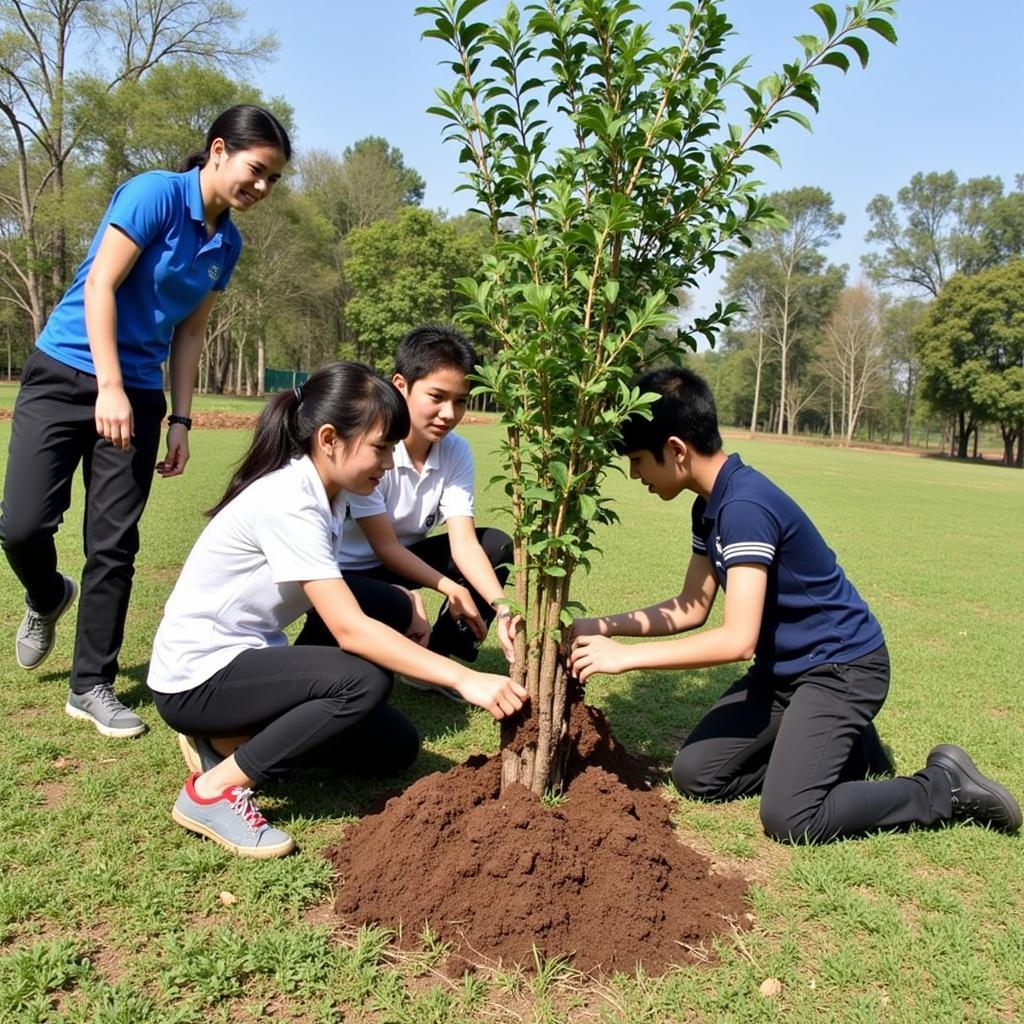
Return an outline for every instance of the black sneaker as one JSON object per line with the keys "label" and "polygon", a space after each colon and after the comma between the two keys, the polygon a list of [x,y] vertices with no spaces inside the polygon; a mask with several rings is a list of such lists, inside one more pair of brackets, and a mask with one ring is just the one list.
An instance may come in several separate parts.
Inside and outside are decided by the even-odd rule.
{"label": "black sneaker", "polygon": [[73,603],[78,593],[78,583],[67,577],[63,577],[64,587],[64,596],[56,608],[45,616],[28,607],[17,631],[15,639],[15,653],[17,662],[21,668],[31,671],[39,667],[51,653],[55,645],[55,628],[58,621]]}
{"label": "black sneaker", "polygon": [[925,761],[928,767],[938,766],[945,771],[952,785],[952,811],[954,820],[969,819],[997,830],[1007,832],[1016,832],[1022,826],[1022,813],[1018,802],[1006,788],[982,775],[967,752],[955,745],[945,744],[934,747]]}
{"label": "black sneaker", "polygon": [[429,649],[446,657],[454,657],[469,664],[475,662],[478,656],[481,641],[477,639],[468,625],[464,621],[454,619],[448,612],[448,602],[446,598],[442,604],[428,644]]}

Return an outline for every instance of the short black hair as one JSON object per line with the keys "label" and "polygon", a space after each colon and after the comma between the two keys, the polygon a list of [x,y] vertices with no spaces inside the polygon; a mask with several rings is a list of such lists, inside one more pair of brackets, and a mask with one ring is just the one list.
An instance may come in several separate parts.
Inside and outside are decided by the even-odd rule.
{"label": "short black hair", "polygon": [[711,455],[722,449],[722,443],[713,395],[706,382],[694,372],[683,368],[667,368],[648,372],[635,383],[642,393],[657,392],[660,396],[650,407],[651,419],[635,414],[622,424],[620,441],[615,445],[619,454],[645,450],[650,451],[660,464],[663,459],[664,449],[669,437],[678,437],[703,455]]}
{"label": "short black hair", "polygon": [[401,374],[409,388],[419,379],[444,369],[457,369],[468,375],[473,372],[479,361],[475,351],[466,338],[456,327],[447,324],[429,323],[415,328],[408,333],[399,345],[395,355],[395,374]]}

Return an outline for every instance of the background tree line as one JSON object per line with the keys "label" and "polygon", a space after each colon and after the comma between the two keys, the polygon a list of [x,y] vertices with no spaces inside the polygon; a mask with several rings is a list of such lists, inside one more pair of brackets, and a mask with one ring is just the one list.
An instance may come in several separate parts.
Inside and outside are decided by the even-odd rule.
{"label": "background tree line", "polygon": [[[6,0],[0,7],[0,325],[9,376],[18,369],[86,251],[112,191],[127,178],[153,168],[175,169],[187,153],[200,148],[208,126],[222,110],[240,101],[266,105],[296,134],[292,110],[282,97],[265,97],[249,80],[276,49],[274,38],[239,35],[245,12],[223,0]],[[476,272],[486,233],[471,215],[451,219],[421,208],[426,183],[390,142],[377,136],[358,140],[337,153],[302,148],[300,136],[292,164],[272,199],[236,221],[247,244],[231,285],[215,307],[200,368],[201,390],[259,394],[267,365],[305,371],[330,358],[355,357],[387,368],[396,343],[410,326],[427,319],[451,319],[457,306],[452,280]]]}
{"label": "background tree line", "polygon": [[695,357],[717,388],[725,422],[754,431],[819,433],[848,444],[856,438],[910,444],[939,433],[953,456],[977,455],[982,428],[1001,440],[1006,465],[1024,466],[1024,182],[1019,176],[1010,192],[996,176],[961,181],[951,172],[916,174],[894,199],[878,194],[867,207],[872,226],[865,239],[877,248],[863,259],[865,278],[850,283],[847,266],[829,263],[827,250],[845,220],[826,191],[809,186],[776,193],[767,198],[784,219],[755,236],[752,247],[731,264],[724,283],[725,297],[744,307],[717,350]]}
{"label": "background tree line", "polygon": [[[865,280],[851,281],[848,267],[829,263],[827,250],[845,221],[825,190],[808,185],[768,196],[782,217],[729,266],[723,297],[744,307],[716,350],[694,357],[715,384],[725,421],[754,431],[815,432],[849,443],[856,437],[905,444],[937,437],[961,458],[977,452],[981,430],[1000,431],[1006,463],[1024,465],[1024,329],[1021,325],[1024,179],[1008,191],[996,176],[959,181],[955,173],[919,173],[893,198],[879,194],[871,202]],[[277,47],[273,37],[242,36],[243,11],[225,0],[5,0],[0,7],[0,325],[9,376],[17,370],[85,252],[112,191],[128,177],[151,168],[172,168],[199,143],[218,112],[239,101],[266,104],[294,131],[293,113],[283,97],[264,97],[250,81]],[[353,357],[387,368],[394,345],[411,325],[427,319],[451,319],[460,304],[453,281],[478,274],[488,237],[486,226],[473,214],[452,218],[421,208],[426,183],[385,138],[365,137],[337,153],[303,148],[298,137],[294,162],[272,200],[237,220],[247,245],[231,286],[215,307],[198,381],[203,391],[259,394],[267,366],[302,371],[331,358]]]}

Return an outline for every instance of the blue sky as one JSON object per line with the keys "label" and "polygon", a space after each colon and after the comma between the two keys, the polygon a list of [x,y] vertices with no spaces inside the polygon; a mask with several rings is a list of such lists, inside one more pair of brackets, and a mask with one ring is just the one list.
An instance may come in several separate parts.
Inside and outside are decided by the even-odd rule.
{"label": "blue sky", "polygon": [[[831,260],[848,263],[855,280],[869,222],[864,207],[877,192],[892,195],[917,171],[956,171],[961,179],[990,174],[1001,176],[1008,188],[1024,167],[1021,108],[1024,103],[1024,0],[901,0],[896,25],[901,41],[894,47],[871,35],[871,61],[867,70],[853,69],[845,76],[835,69],[822,70],[822,109],[811,135],[791,123],[783,125],[768,139],[782,155],[782,170],[766,160],[759,176],[773,190],[812,184],[826,188],[847,219],[842,238],[830,248]],[[298,148],[318,147],[338,152],[362,136],[381,135],[402,150],[407,164],[418,170],[427,182],[425,205],[454,213],[466,209],[466,197],[453,191],[460,181],[456,147],[440,142],[441,120],[425,113],[437,85],[448,85],[450,73],[437,63],[448,55],[440,42],[419,38],[428,22],[412,14],[417,3],[404,0],[252,0],[244,6],[250,30],[276,31],[280,46],[276,60],[252,76],[265,95],[282,95],[295,109]],[[752,56],[752,81],[800,54],[793,35],[820,32],[820,21],[810,10],[811,0],[722,0],[737,31],[729,57]],[[664,25],[668,0],[641,0],[649,20]],[[715,289],[713,282],[701,297],[703,307]],[[490,3],[483,11],[501,11],[505,3]]]}

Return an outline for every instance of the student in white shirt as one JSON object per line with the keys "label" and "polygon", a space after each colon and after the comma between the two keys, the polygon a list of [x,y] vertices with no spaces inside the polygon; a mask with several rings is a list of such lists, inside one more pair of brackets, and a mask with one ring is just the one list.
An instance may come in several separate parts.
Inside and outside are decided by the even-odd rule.
{"label": "student in white shirt", "polygon": [[[393,382],[406,399],[411,428],[395,450],[394,464],[370,495],[351,495],[342,533],[339,564],[347,580],[375,580],[413,589],[425,587],[439,591],[445,599],[429,637],[429,650],[472,662],[492,620],[497,616],[499,641],[508,660],[513,660],[512,619],[503,590],[512,556],[510,537],[499,529],[476,527],[474,516],[474,462],[469,444],[453,432],[465,414],[470,388],[468,377],[480,360],[462,333],[449,325],[427,324],[410,331],[396,352]],[[330,634],[312,611],[300,635],[305,643],[332,643]],[[446,522],[448,532],[428,537],[431,530]],[[433,686],[406,679],[420,688],[439,689]]]}
{"label": "student in white shirt", "polygon": [[[505,677],[477,672],[440,656],[365,614],[337,565],[338,534],[347,495],[371,493],[391,466],[393,445],[408,432],[408,412],[399,391],[369,368],[358,363],[334,363],[320,369],[301,387],[274,397],[262,414],[249,450],[185,563],[156,635],[148,680],[159,714],[183,736],[183,749],[193,770],[174,805],[174,820],[245,857],[275,857],[295,847],[289,835],[269,827],[254,804],[250,788],[292,766],[314,762],[381,772],[405,767],[415,756],[418,740],[410,723],[396,710],[386,706],[395,670],[457,691],[499,719],[520,709],[526,692]],[[334,639],[333,647],[289,646],[282,630],[313,606]]]}

